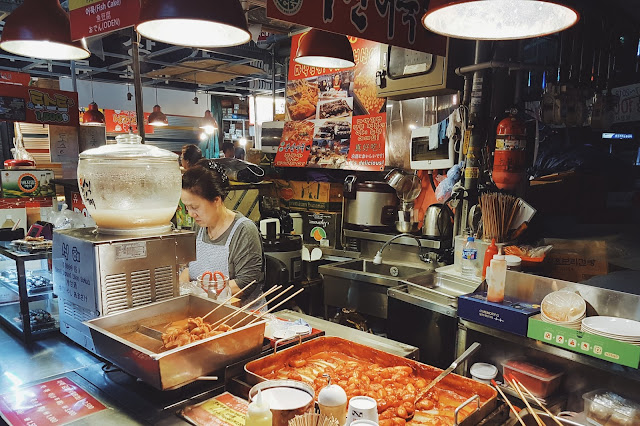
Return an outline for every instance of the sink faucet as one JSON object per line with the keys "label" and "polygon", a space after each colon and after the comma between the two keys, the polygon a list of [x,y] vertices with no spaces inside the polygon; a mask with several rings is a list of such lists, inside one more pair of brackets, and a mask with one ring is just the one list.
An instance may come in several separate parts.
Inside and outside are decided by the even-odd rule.
{"label": "sink faucet", "polygon": [[385,248],[389,245],[396,239],[402,237],[411,237],[416,240],[419,251],[419,257],[422,261],[426,262],[430,262],[431,260],[426,252],[423,252],[423,250],[420,239],[416,235],[406,233],[402,233],[394,236],[384,243],[380,250],[376,254],[373,259],[373,263],[378,265],[382,263],[382,253]]}

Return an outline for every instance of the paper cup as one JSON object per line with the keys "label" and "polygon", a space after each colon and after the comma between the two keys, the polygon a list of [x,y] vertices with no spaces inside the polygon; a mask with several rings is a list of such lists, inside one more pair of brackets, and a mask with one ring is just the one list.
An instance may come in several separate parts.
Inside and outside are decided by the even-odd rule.
{"label": "paper cup", "polygon": [[350,399],[349,401],[346,424],[350,425],[353,422],[357,420],[369,420],[378,423],[378,416],[377,403],[375,399],[365,396],[357,396]]}

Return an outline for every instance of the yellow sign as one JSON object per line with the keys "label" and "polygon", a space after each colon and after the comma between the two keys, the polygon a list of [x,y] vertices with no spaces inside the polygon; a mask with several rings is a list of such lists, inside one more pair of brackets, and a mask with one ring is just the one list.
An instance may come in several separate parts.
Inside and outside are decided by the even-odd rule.
{"label": "yellow sign", "polygon": [[[70,11],[74,10],[104,1],[105,0],[69,0],[68,5]],[[130,0],[124,0],[127,1],[132,1]],[[138,0],[133,0],[136,1]]]}

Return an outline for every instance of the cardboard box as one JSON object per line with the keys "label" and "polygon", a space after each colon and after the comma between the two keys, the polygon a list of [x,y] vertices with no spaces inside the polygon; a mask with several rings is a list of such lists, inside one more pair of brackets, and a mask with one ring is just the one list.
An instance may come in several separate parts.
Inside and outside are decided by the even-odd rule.
{"label": "cardboard box", "polygon": [[0,175],[3,198],[20,198],[43,197],[53,197],[56,195],[55,190],[55,186],[51,181],[54,177],[54,172],[50,170],[37,169],[31,170],[12,170],[2,169]]}
{"label": "cardboard box", "polygon": [[529,317],[540,313],[540,305],[525,302],[512,298],[508,300],[506,299],[501,303],[488,302],[486,299],[486,292],[482,293],[475,293],[459,296],[458,301],[458,317],[493,328],[524,336],[527,336],[529,321]]}
{"label": "cardboard box", "polygon": [[305,244],[313,244],[321,247],[340,248],[341,244],[341,213],[325,212],[302,212],[303,224],[303,240]]}
{"label": "cardboard box", "polygon": [[582,282],[596,275],[604,275],[608,273],[607,249],[605,241],[585,240],[545,239],[543,243],[553,245],[553,249],[546,255],[544,268],[546,275],[553,278],[574,282]]}
{"label": "cardboard box", "polygon": [[296,210],[334,211],[339,213],[342,209],[343,187],[342,183],[312,182],[274,180],[280,201],[281,207]]}
{"label": "cardboard box", "polygon": [[560,347],[567,350],[581,354],[590,356],[622,365],[634,368],[638,368],[640,363],[640,347],[630,344],[610,339],[600,336],[544,322],[537,315],[530,318],[529,321],[527,336],[545,343]]}

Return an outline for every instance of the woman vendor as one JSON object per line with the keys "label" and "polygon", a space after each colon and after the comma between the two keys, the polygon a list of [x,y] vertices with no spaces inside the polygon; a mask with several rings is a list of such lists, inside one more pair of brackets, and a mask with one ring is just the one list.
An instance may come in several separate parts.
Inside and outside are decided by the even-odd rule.
{"label": "woman vendor", "polygon": [[229,286],[233,295],[256,279],[256,284],[240,295],[242,305],[261,297],[264,278],[264,258],[261,238],[258,230],[254,223],[240,213],[230,210],[223,204],[229,190],[229,182],[223,168],[213,160],[202,159],[183,173],[181,199],[196,224],[196,258],[181,275],[181,281],[193,281],[208,271],[212,272],[219,271],[229,278]]}

